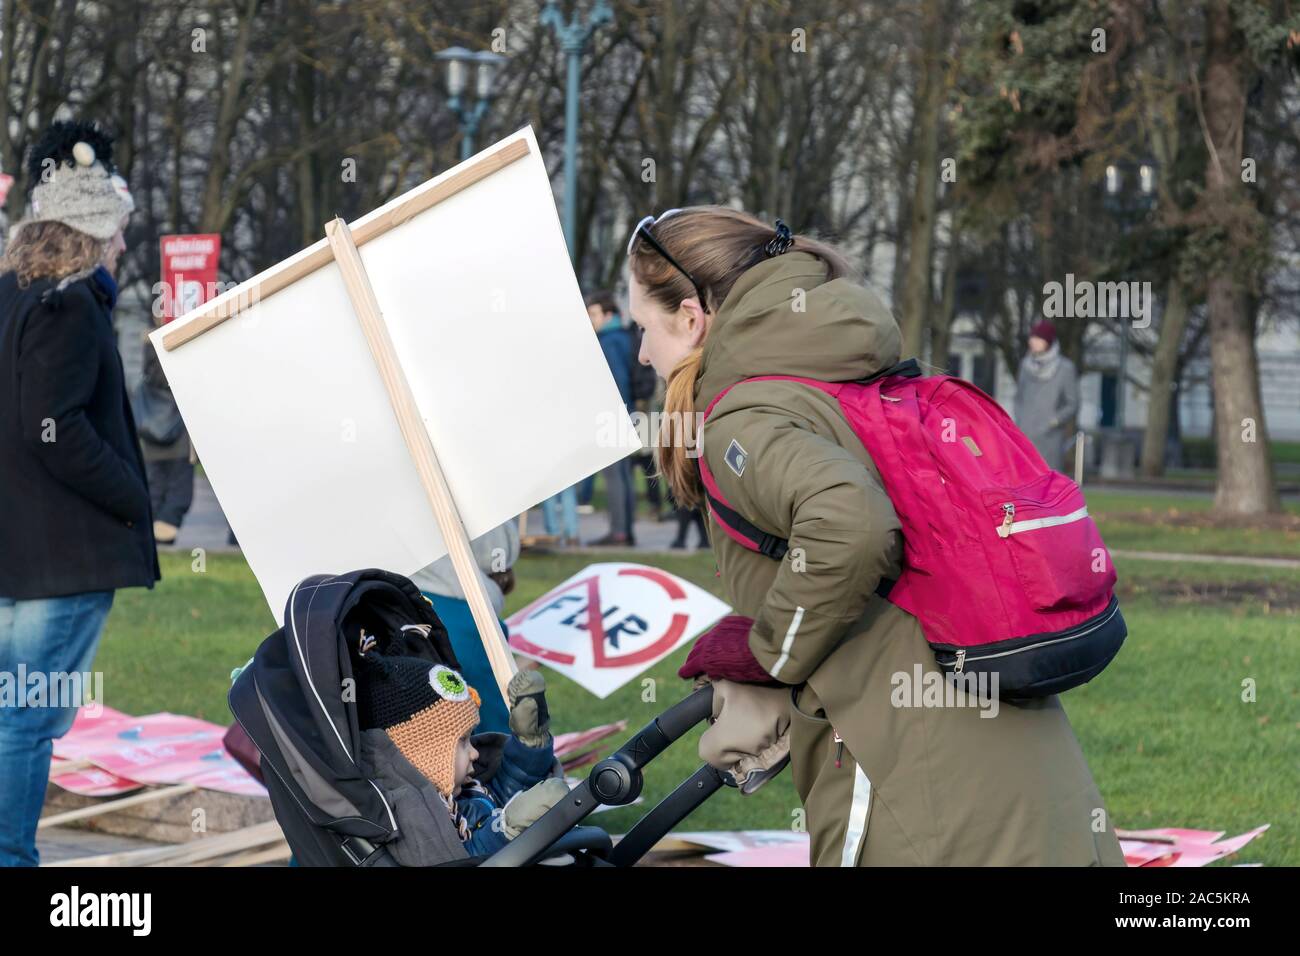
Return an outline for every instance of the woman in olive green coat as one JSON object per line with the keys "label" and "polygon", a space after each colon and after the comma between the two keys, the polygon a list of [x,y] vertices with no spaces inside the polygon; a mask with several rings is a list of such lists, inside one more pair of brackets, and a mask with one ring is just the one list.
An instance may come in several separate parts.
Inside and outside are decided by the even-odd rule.
{"label": "woman in olive green coat", "polygon": [[[710,521],[710,533],[724,586],[736,613],[753,618],[747,644],[755,659],[784,689],[716,680],[721,710],[708,734],[707,757],[721,768],[749,767],[784,751],[787,720],[790,768],[807,816],[813,865],[1124,865],[1111,822],[1064,710],[1055,696],[1020,705],[950,693],[946,704],[912,685],[936,682],[938,670],[917,620],[874,593],[881,578],[898,576],[902,552],[900,526],[875,466],[830,396],[799,383],[768,381],[737,386],[716,406],[698,443],[724,498],[753,524],[790,542],[780,563],[744,548]],[[899,361],[900,332],[888,310],[856,280],[841,253],[807,237],[780,233],[746,214],[719,207],[693,207],[641,223],[629,243],[631,314],[645,332],[640,359],[668,379],[660,462],[677,501],[697,506],[703,497],[696,462],[695,416],[722,390],[754,375],[791,375],[830,381],[854,381]]]}

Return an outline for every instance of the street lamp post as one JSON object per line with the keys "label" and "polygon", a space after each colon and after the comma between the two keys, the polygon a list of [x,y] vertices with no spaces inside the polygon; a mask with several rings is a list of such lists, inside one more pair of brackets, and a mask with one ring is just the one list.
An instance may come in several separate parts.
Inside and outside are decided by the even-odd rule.
{"label": "street lamp post", "polygon": [[[461,159],[467,159],[473,154],[475,137],[488,108],[492,96],[496,71],[506,58],[488,51],[473,52],[457,45],[442,51],[434,57],[446,64],[446,78],[449,97],[448,105],[458,118],[462,132]],[[476,102],[470,105],[468,96],[462,99],[469,84],[470,72],[477,69],[474,93],[478,96]]]}
{"label": "street lamp post", "polygon": [[[1111,164],[1106,167],[1104,185],[1105,205],[1116,216],[1122,232],[1127,234],[1135,219],[1149,211],[1155,202],[1155,165],[1150,161],[1137,164]],[[1120,324],[1119,367],[1116,394],[1116,429],[1122,431],[1126,424],[1126,403],[1125,399],[1129,345],[1129,317],[1124,317]],[[1136,188],[1126,188],[1127,173],[1136,173]]]}
{"label": "street lamp post", "polygon": [[553,29],[561,46],[568,58],[566,102],[564,232],[571,259],[576,261],[577,169],[577,159],[579,120],[579,95],[581,56],[587,42],[598,26],[613,20],[613,12],[606,0],[597,0],[583,24],[576,9],[567,24],[556,0],[547,0],[540,18],[541,23]]}

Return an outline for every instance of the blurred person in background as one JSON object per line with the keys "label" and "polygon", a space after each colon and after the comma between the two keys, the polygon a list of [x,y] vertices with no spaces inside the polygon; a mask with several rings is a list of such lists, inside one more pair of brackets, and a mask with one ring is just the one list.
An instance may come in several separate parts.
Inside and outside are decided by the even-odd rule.
{"label": "blurred person in background", "polygon": [[1064,470],[1066,445],[1079,407],[1079,392],[1077,372],[1073,361],[1062,355],[1054,324],[1045,320],[1031,327],[1028,348],[1019,369],[1014,410],[1014,421],[1035,446],[1048,466],[1057,471]]}
{"label": "blurred person in background", "polygon": [[174,544],[181,524],[193,501],[195,471],[191,443],[155,349],[146,336],[143,348],[143,374],[131,402],[145,462],[154,516],[153,529],[158,544]]}
{"label": "blurred person in background", "polygon": [[[585,299],[589,317],[626,410],[630,414],[635,411],[632,386],[635,341],[631,333],[623,324],[617,303],[611,291],[601,290],[590,293]],[[635,513],[635,494],[633,485],[631,455],[605,468],[601,473],[606,485],[607,506],[611,524],[607,534],[591,543],[600,546],[634,546],[633,522]]]}

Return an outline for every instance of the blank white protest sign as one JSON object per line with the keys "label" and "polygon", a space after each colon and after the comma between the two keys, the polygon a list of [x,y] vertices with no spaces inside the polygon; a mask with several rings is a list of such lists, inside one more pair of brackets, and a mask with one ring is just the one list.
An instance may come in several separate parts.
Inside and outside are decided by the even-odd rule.
{"label": "blank white protest sign", "polygon": [[[531,129],[525,129],[350,224],[356,236],[498,151],[525,140],[527,153],[393,227],[357,244],[402,368],[467,533],[471,539],[640,447],[585,310],[565,246],[545,168]],[[323,240],[150,335],[198,455],[277,620],[292,586],[306,576],[375,566],[408,575],[448,552],[334,259],[260,300],[256,293],[329,247]],[[178,331],[242,299],[252,303],[190,339]],[[183,341],[164,348],[164,336]]]}

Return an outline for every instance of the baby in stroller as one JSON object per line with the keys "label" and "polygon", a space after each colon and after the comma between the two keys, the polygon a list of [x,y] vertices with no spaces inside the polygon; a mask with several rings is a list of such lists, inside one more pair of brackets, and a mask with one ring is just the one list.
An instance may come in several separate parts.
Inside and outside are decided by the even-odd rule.
{"label": "baby in stroller", "polygon": [[561,777],[552,776],[555,760],[543,679],[539,671],[521,671],[508,684],[509,735],[493,743],[501,749],[494,771],[484,783],[475,778],[475,767],[483,763],[471,735],[479,720],[480,697],[456,669],[420,657],[403,655],[400,641],[391,642],[382,653],[374,636],[362,633],[354,651],[358,724],[370,744],[363,752],[374,749],[373,733],[381,733],[435,788],[468,855],[484,857],[500,849],[565,797],[569,790]]}

